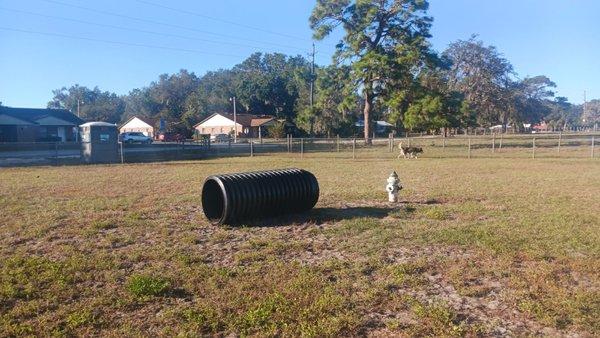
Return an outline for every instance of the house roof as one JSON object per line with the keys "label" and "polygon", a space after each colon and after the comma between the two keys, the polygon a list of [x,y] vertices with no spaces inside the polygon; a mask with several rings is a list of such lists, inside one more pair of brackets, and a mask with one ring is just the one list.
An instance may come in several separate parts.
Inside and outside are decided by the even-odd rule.
{"label": "house roof", "polygon": [[[244,127],[257,127],[269,122],[274,119],[274,117],[267,115],[240,114],[236,114],[236,122]],[[195,127],[207,121],[217,115],[220,115],[234,122],[234,118],[233,114],[218,113],[214,113],[200,122],[193,127]]]}
{"label": "house roof", "polygon": [[17,108],[0,106],[0,114],[6,115],[25,121],[37,124],[36,121],[41,119],[45,117],[53,117],[73,124],[77,126],[86,122],[69,111],[64,109],[48,109],[26,108]]}
{"label": "house roof", "polygon": [[109,123],[105,122],[88,122],[81,125],[79,126],[82,127],[116,127],[116,125],[114,124]]}
{"label": "house roof", "polygon": [[[379,127],[393,127],[395,126],[385,121],[374,121],[375,125]],[[364,127],[364,120],[358,120],[355,124],[356,127]]]}
{"label": "house roof", "polygon": [[140,116],[132,116],[122,124],[118,127],[121,128],[130,122],[135,118],[139,119],[140,120],[154,128],[155,128],[158,122],[158,119],[151,118]]}
{"label": "house roof", "polygon": [[255,118],[251,120],[251,126],[253,127],[257,127],[265,124],[274,120],[274,118],[269,116],[270,117],[261,117]]}

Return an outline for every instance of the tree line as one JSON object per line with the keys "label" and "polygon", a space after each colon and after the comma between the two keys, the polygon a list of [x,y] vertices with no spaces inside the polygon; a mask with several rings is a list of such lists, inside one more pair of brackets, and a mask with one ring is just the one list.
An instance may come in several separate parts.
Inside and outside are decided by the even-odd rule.
{"label": "tree line", "polygon": [[[308,135],[332,135],[349,136],[357,133],[355,125],[358,120],[366,121],[362,133],[368,143],[374,121],[386,120],[399,130],[447,134],[451,131],[500,125],[504,131],[509,125],[518,130],[525,124],[534,124],[543,121],[556,130],[594,125],[600,121],[600,100],[592,100],[585,107],[569,103],[565,97],[555,97],[556,84],[544,75],[520,78],[509,61],[493,46],[487,45],[476,36],[454,42],[443,52],[436,52],[430,44],[432,19],[428,14],[428,2],[424,0],[318,0],[308,21],[316,39],[324,39],[339,27],[344,33],[336,48],[331,65],[312,67],[306,57],[256,53],[232,68],[210,71],[200,77],[186,69],[174,74],[164,74],[144,88],[135,89],[122,96],[109,92],[77,85],[52,91],[54,96],[47,106],[77,111],[78,101],[81,118],[119,123],[134,115],[164,119],[170,131],[190,135],[195,124],[215,112],[232,112],[231,98],[236,96],[239,113],[269,115],[297,124],[300,133]],[[311,82],[314,82],[314,98],[311,103]]]}

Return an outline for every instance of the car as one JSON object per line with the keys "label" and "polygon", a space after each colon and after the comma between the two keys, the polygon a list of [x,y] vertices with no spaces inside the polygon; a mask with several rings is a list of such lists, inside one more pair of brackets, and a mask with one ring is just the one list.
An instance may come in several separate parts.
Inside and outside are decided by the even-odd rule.
{"label": "car", "polygon": [[125,132],[120,134],[120,138],[121,142],[126,143],[138,143],[149,144],[153,142],[153,140],[151,137],[147,136],[140,132]]}
{"label": "car", "polygon": [[163,133],[158,136],[158,139],[163,142],[183,142],[185,141],[185,137],[181,134],[177,133]]}
{"label": "car", "polygon": [[216,135],[211,135],[210,140],[215,143],[222,143],[229,142],[230,138],[230,136],[226,134],[214,134]]}

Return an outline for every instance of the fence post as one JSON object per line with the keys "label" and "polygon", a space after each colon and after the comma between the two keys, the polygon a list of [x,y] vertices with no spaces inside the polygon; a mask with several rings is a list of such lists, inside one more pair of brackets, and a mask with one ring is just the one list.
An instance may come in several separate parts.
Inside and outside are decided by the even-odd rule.
{"label": "fence post", "polygon": [[301,149],[301,159],[303,158],[304,150],[304,138],[301,138],[301,145],[300,143]]}
{"label": "fence post", "polygon": [[340,152],[340,137],[338,133],[336,140],[337,144],[337,152]]}
{"label": "fence post", "polygon": [[119,142],[120,148],[120,154],[121,164],[125,163],[124,162],[123,146],[123,142]]}
{"label": "fence post", "polygon": [[58,142],[55,142],[55,158],[56,166],[60,165],[59,164],[58,155]]}
{"label": "fence post", "polygon": [[254,153],[253,141],[251,139],[250,141],[250,157],[253,157]]}
{"label": "fence post", "polygon": [[492,153],[495,153],[496,138],[496,134],[494,132],[493,136],[492,145]]}
{"label": "fence post", "polygon": [[468,157],[470,160],[471,156],[471,139],[469,136],[468,141]]}
{"label": "fence post", "polygon": [[595,136],[592,136],[591,147],[591,158],[593,159],[595,156]]}
{"label": "fence post", "polygon": [[532,141],[532,158],[535,159],[536,157],[536,138],[534,137]]}
{"label": "fence post", "polygon": [[562,138],[562,130],[559,134],[559,138],[558,143],[557,151],[560,155],[561,144]]}
{"label": "fence post", "polygon": [[443,140],[443,149],[445,149],[446,145],[446,138],[444,135]]}
{"label": "fence post", "polygon": [[503,142],[503,133],[500,134],[500,139],[499,150],[503,149],[502,148]]}
{"label": "fence post", "polygon": [[353,159],[357,158],[356,157],[355,153],[356,147],[356,138],[353,138],[352,153],[353,151]]}
{"label": "fence post", "polygon": [[411,145],[411,140],[409,136],[407,139],[407,146],[410,147]]}

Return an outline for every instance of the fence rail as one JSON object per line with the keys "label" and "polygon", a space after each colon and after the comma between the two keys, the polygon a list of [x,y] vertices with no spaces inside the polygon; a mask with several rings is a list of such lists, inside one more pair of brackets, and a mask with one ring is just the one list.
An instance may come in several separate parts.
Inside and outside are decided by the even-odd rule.
{"label": "fence rail", "polygon": [[[246,156],[283,156],[305,158],[387,159],[399,157],[399,145],[422,148],[423,152],[417,157],[432,158],[533,158],[599,158],[600,152],[597,148],[600,134],[579,134],[505,134],[470,136],[464,135],[448,137],[433,136],[392,138],[374,138],[365,143],[365,139],[353,138],[322,138],[242,139],[235,143],[230,142],[207,144],[200,144],[195,142],[173,143],[156,143],[151,145],[121,144],[119,148],[120,162],[157,162],[175,160],[189,160],[213,157]],[[0,166],[37,165],[64,165],[81,163],[80,145],[76,143],[46,142],[42,143],[0,143]]]}

